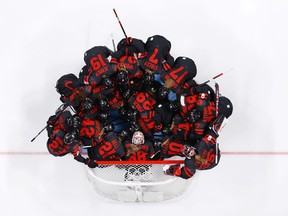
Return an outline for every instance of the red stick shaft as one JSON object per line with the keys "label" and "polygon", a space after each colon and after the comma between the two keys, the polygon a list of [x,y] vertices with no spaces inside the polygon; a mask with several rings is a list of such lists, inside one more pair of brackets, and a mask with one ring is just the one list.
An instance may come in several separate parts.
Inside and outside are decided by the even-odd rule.
{"label": "red stick shaft", "polygon": [[128,38],[124,29],[121,22],[115,9],[113,9],[115,15],[117,19],[124,34],[126,39]]}
{"label": "red stick shaft", "polygon": [[[212,78],[212,80],[217,78],[223,75],[223,73],[221,73],[217,75]],[[206,82],[202,83],[203,84],[209,83],[211,80],[207,80]]]}

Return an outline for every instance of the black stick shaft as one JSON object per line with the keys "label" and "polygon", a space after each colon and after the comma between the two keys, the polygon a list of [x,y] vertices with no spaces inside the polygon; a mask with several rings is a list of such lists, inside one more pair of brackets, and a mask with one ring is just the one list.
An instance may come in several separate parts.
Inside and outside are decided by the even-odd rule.
{"label": "black stick shaft", "polygon": [[47,127],[47,124],[33,139],[30,141],[33,142]]}
{"label": "black stick shaft", "polygon": [[[56,115],[56,121],[58,118],[69,105],[67,104],[63,104],[57,109],[61,109],[61,111],[59,111]],[[32,142],[46,129],[48,125],[47,125],[30,141]]]}

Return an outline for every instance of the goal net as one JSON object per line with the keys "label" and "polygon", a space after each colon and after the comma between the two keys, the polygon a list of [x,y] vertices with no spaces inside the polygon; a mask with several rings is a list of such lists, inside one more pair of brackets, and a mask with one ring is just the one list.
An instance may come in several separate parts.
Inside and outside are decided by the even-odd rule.
{"label": "goal net", "polygon": [[136,202],[150,202],[168,200],[176,197],[184,193],[187,189],[192,180],[193,179],[185,180],[178,177],[165,175],[163,170],[168,166],[174,164],[183,164],[184,160],[165,160],[163,161],[96,161],[100,165],[93,169],[87,167],[87,176],[95,191],[103,197],[119,201]]}

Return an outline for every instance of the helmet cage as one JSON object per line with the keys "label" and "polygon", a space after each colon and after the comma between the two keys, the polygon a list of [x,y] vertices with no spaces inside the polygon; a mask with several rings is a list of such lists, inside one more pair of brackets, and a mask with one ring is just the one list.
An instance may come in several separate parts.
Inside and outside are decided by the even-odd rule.
{"label": "helmet cage", "polygon": [[139,131],[136,131],[133,135],[132,139],[132,143],[138,145],[144,144],[144,142],[145,142],[143,133]]}

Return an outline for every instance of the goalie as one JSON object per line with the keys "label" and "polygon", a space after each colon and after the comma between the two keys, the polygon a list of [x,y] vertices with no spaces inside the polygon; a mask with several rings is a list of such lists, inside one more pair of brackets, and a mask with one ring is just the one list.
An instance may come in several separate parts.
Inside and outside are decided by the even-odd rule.
{"label": "goalie", "polygon": [[144,134],[140,131],[135,131],[132,137],[132,142],[127,140],[128,141],[124,141],[124,143],[126,150],[125,160],[135,161],[138,160],[143,161],[152,159],[154,154],[155,154],[155,149],[152,143],[144,138]]}

